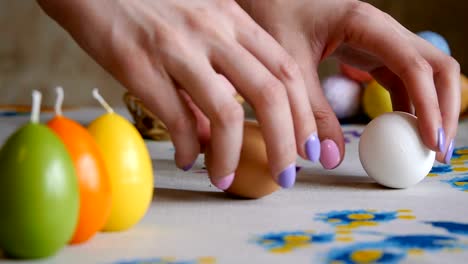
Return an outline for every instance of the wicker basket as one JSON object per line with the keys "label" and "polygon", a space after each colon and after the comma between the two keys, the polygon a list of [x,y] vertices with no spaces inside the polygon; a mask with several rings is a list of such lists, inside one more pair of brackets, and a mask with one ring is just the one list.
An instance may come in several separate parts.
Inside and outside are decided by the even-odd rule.
{"label": "wicker basket", "polygon": [[[134,121],[135,126],[143,138],[150,139],[158,141],[166,141],[170,140],[170,135],[167,128],[161,120],[149,110],[145,107],[142,101],[128,92],[127,91],[124,95],[123,99]],[[240,95],[236,95],[236,100],[241,104],[243,104],[244,100]]]}
{"label": "wicker basket", "polygon": [[138,98],[127,92],[124,95],[123,99],[134,121],[134,125],[143,137],[147,139],[151,139],[159,141],[165,141],[170,140],[170,136],[166,127],[161,120],[145,107],[142,101]]}

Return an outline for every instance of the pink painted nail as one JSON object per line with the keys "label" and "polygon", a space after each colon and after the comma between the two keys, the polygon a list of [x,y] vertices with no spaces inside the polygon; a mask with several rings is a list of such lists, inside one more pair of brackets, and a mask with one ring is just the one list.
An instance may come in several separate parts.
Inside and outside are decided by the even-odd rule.
{"label": "pink painted nail", "polygon": [[325,169],[333,169],[337,167],[339,165],[340,161],[340,153],[338,147],[335,142],[329,139],[325,139],[321,144],[321,152],[320,161],[322,165]]}
{"label": "pink painted nail", "polygon": [[219,189],[225,191],[223,190],[227,190],[231,185],[234,179],[234,173],[233,173],[224,177],[215,179],[211,177],[210,176],[211,182],[211,183]]}

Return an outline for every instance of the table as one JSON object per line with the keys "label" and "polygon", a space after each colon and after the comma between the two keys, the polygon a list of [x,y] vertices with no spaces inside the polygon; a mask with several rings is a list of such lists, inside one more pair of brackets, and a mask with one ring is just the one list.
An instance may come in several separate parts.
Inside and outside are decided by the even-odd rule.
{"label": "table", "polygon": [[[146,141],[153,160],[155,179],[154,199],[149,210],[141,222],[129,230],[115,233],[99,233],[88,242],[63,248],[56,256],[31,263],[170,263],[174,264],[243,263],[375,263],[463,263],[468,257],[468,120],[460,122],[454,158],[455,165],[444,165],[436,163],[431,173],[420,184],[405,190],[388,189],[380,186],[365,175],[358,158],[357,145],[363,125],[342,125],[347,142],[345,159],[340,167],[332,171],[325,171],[318,165],[298,158],[299,173],[295,188],[280,191],[258,200],[236,199],[228,196],[211,186],[203,166],[203,156],[199,157],[191,172],[184,172],[176,168],[173,159],[174,150],[170,142]],[[20,125],[28,120],[28,115],[10,114],[0,117],[0,143]],[[100,109],[87,108],[69,111],[64,114],[85,124],[104,112]],[[0,259],[0,263],[29,263],[4,259]],[[40,118],[45,121],[51,118],[52,113],[45,113]],[[116,110],[130,119],[130,115],[123,109]]]}

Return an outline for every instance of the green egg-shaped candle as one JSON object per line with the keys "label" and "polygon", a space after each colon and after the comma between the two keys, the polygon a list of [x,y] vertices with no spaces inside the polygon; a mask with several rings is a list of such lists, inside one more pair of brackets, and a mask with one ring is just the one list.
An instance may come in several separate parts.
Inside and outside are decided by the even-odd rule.
{"label": "green egg-shaped candle", "polygon": [[78,220],[79,204],[79,195],[78,182],[71,158],[65,146],[58,137],[47,127],[39,123],[40,93],[34,90],[33,95],[33,108],[31,122],[22,126],[7,139],[0,152],[0,247],[8,257],[22,259],[41,258],[53,255],[66,245],[72,237]]}

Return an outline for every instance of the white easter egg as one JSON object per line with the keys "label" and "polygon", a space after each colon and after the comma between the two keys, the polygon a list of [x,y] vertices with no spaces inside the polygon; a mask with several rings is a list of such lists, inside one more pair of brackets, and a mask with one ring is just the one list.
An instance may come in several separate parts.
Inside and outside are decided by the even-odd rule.
{"label": "white easter egg", "polygon": [[362,166],[369,176],[382,185],[392,188],[407,188],[416,184],[423,180],[431,170],[435,160],[435,152],[426,147],[423,142],[417,126],[417,118],[410,114],[402,112],[386,113],[372,120],[366,127],[360,139],[359,146],[359,156]]}

